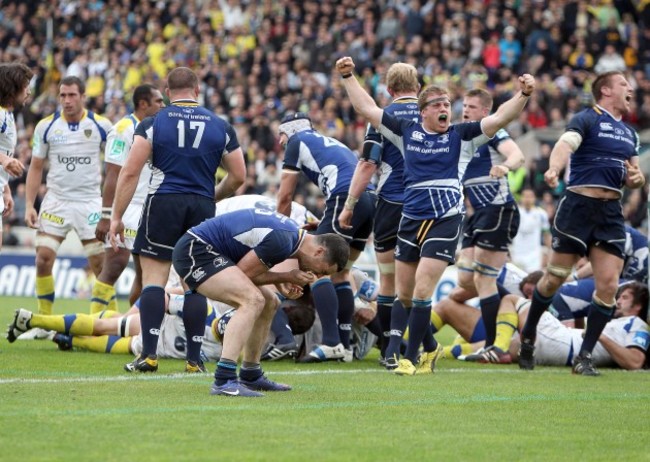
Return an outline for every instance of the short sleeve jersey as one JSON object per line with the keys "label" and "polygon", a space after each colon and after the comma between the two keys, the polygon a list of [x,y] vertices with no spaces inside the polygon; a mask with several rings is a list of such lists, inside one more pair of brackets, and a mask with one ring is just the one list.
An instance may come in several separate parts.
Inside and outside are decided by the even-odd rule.
{"label": "short sleeve jersey", "polygon": [[598,106],[578,112],[571,120],[567,126],[567,131],[573,131],[579,133],[582,138],[582,142],[576,151],[570,156],[570,172],[568,189],[584,186],[591,187],[599,187],[619,191],[624,185],[626,174],[624,162],[638,155],[639,143],[639,138],[637,133],[620,120],[616,120],[610,113]]}
{"label": "short sleeve jersey", "polygon": [[[364,140],[376,143],[382,148],[371,150],[369,156],[366,160],[378,165],[378,171],[377,194],[389,202],[403,203],[404,197],[404,185],[403,181],[404,161],[402,154],[394,145],[386,140],[373,126],[369,125]],[[385,112],[399,118],[420,122],[420,112],[417,103],[417,98],[411,97],[397,98],[389,105],[384,108]]]}
{"label": "short sleeve jersey", "polygon": [[71,201],[86,201],[91,197],[100,196],[101,173],[101,151],[112,125],[108,119],[85,109],[80,122],[68,122],[62,113],[58,112],[43,119],[38,123],[34,131],[32,155],[37,158],[44,159],[49,159],[49,169],[46,180],[48,191],[55,194],[58,198]]}
{"label": "short sleeve jersey", "polygon": [[474,209],[485,207],[489,205],[501,205],[515,201],[509,190],[507,175],[501,178],[494,178],[490,177],[489,173],[492,167],[502,163],[502,157],[497,148],[503,141],[512,139],[504,129],[500,129],[491,140],[477,149],[467,167],[463,181],[465,187],[465,191],[471,204]]}
{"label": "short sleeve jersey", "polygon": [[[273,212],[277,209],[277,201],[268,197],[262,195],[246,194],[225,199],[217,202],[216,209],[216,216],[243,209],[251,208],[255,208]],[[300,226],[309,223],[317,222],[319,219],[310,212],[301,204],[292,201],[290,218],[296,222]]]}
{"label": "short sleeve jersey", "polygon": [[[105,162],[117,165],[121,167],[125,164],[127,158],[131,147],[133,143],[133,139],[136,127],[140,122],[134,114],[129,114],[116,123],[108,134],[105,152]],[[148,187],[151,177],[151,164],[148,162],[141,172],[136,189],[131,204],[143,204],[147,195]]]}
{"label": "short sleeve jersey", "polygon": [[199,225],[190,229],[189,233],[201,239],[208,244],[213,246],[216,251],[236,263],[252,249],[266,267],[270,268],[277,264],[294,255],[302,243],[305,232],[292,220],[284,215],[259,209],[244,209],[238,211],[227,213],[205,221]]}
{"label": "short sleeve jersey", "polygon": [[346,146],[334,138],[324,136],[313,130],[304,130],[293,135],[288,141],[285,153],[283,169],[295,171],[302,171],[312,183],[319,187],[324,196],[328,199],[331,195],[347,193],[357,162],[355,154]]}
{"label": "short sleeve jersey", "polygon": [[404,158],[405,164],[404,181],[405,191],[403,215],[414,220],[436,219],[456,215],[464,212],[461,187],[461,180],[472,156],[478,147],[488,141],[488,137],[483,134],[479,122],[472,122],[453,125],[443,134],[427,132],[420,123],[394,117],[384,111],[379,131],[383,136],[396,146]]}
{"label": "short sleeve jersey", "polygon": [[136,128],[135,135],[145,137],[152,145],[152,177],[148,194],[193,194],[213,198],[216,183],[215,175],[224,155],[228,155],[239,147],[236,133],[230,124],[216,115],[192,101],[176,101],[161,110],[154,116],[144,119]]}

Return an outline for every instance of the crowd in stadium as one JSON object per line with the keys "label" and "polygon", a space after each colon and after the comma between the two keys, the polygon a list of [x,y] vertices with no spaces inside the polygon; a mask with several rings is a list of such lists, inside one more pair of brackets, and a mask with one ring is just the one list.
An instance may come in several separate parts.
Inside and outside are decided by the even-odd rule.
{"label": "crowd in stadium", "polygon": [[[519,119],[507,127],[513,137],[545,127],[562,128],[578,110],[593,103],[589,89],[595,72],[618,69],[625,70],[635,90],[632,110],[625,120],[635,127],[648,127],[650,121],[650,7],[647,2],[613,1],[510,1],[506,2],[462,1],[280,1],[193,0],[184,2],[88,1],[65,1],[53,2],[5,2],[0,13],[0,61],[23,61],[34,70],[31,103],[18,116],[19,138],[16,155],[28,167],[31,153],[31,137],[36,121],[57,109],[57,83],[63,76],[76,75],[86,82],[87,107],[114,122],[130,111],[132,89],[144,82],[164,88],[164,77],[175,65],[195,68],[203,82],[201,103],[233,123],[246,154],[249,172],[244,191],[274,195],[279,182],[282,151],[277,141],[277,123],[287,112],[308,111],[317,130],[339,139],[356,151],[361,146],[366,123],[355,113],[332,72],[335,59],[347,54],[354,58],[361,83],[382,107],[390,101],[382,78],[389,65],[400,60],[415,65],[424,84],[437,83],[449,88],[454,104],[454,119],[459,119],[463,92],[480,85],[492,91],[496,107],[513,93],[516,76],[524,70],[536,76],[538,89]],[[541,181],[551,147],[543,144],[539,152],[525,152],[527,163],[522,170],[510,174],[515,194],[526,184],[535,188],[538,199],[552,216],[559,191],[552,191]],[[643,225],[646,193],[627,198],[627,218],[634,227]],[[22,224],[24,207],[24,177],[10,181],[17,205],[10,223]],[[307,184],[301,184],[296,199],[318,213],[324,204]]]}

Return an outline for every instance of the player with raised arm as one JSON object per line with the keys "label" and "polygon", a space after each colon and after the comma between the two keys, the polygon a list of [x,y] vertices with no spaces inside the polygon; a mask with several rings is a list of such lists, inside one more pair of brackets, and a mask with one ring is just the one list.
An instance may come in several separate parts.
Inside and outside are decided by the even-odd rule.
{"label": "player with raised arm", "polygon": [[463,211],[461,183],[467,164],[477,148],[510,122],[521,112],[535,87],[535,79],[527,74],[519,77],[520,91],[501,105],[496,112],[478,122],[450,125],[451,103],[447,90],[434,86],[426,87],[417,97],[422,123],[394,117],[379,108],[353,76],[354,64],[349,56],[336,61],[336,67],[342,78],[342,82],[355,109],[373,125],[379,132],[402,152],[405,162],[405,193],[403,215],[399,228],[396,252],[396,276],[397,302],[410,311],[408,325],[410,333],[405,358],[401,359],[395,373],[402,375],[413,375],[417,372],[416,361],[420,345],[423,344],[424,351],[418,364],[421,368],[431,370],[441,350],[431,333],[430,320],[432,292],[446,267],[454,262],[456,247],[459,238]]}
{"label": "player with raised arm", "polygon": [[[356,202],[372,179],[373,175],[378,174],[377,191],[378,198],[373,229],[373,240],[380,277],[380,291],[377,301],[377,313],[382,330],[380,362],[390,368],[398,367],[393,355],[398,352],[403,333],[398,327],[404,325],[405,310],[398,306],[394,315],[396,319],[396,326],[391,326],[392,313],[395,297],[395,250],[404,197],[404,187],[403,180],[404,160],[400,151],[380,134],[374,126],[368,124],[361,157],[358,162],[348,192],[348,198],[338,218],[341,228],[350,229]],[[389,67],[386,76],[387,91],[394,100],[383,110],[397,117],[420,121],[420,116],[417,101],[417,96],[420,86],[416,69],[412,65],[404,63],[395,63]]]}

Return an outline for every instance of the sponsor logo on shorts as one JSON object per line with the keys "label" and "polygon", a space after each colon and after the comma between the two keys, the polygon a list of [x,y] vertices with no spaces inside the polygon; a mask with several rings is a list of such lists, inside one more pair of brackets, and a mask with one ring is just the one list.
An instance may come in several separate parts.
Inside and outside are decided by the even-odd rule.
{"label": "sponsor logo on shorts", "polygon": [[63,225],[65,221],[63,217],[58,216],[45,212],[44,211],[41,215],[41,219],[42,219],[61,225]]}
{"label": "sponsor logo on shorts", "polygon": [[137,230],[133,229],[128,229],[128,228],[124,230],[124,236],[130,238],[135,238],[137,233]]}
{"label": "sponsor logo on shorts", "polygon": [[215,268],[219,268],[225,266],[227,263],[226,259],[222,257],[218,257],[213,260],[213,265]]}
{"label": "sponsor logo on shorts", "polygon": [[101,217],[100,213],[96,212],[94,212],[88,215],[88,224],[91,225],[96,225],[99,221]]}
{"label": "sponsor logo on shorts", "polygon": [[204,278],[206,275],[205,271],[201,268],[197,268],[196,270],[192,272],[192,278],[197,282]]}
{"label": "sponsor logo on shorts", "polygon": [[59,163],[64,164],[67,171],[71,172],[76,170],[76,165],[90,165],[92,160],[90,156],[79,157],[61,156],[57,156]]}

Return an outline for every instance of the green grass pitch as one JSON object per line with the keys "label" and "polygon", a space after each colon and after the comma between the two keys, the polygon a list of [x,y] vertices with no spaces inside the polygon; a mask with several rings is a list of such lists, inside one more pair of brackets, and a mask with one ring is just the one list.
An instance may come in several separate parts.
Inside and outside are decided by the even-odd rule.
{"label": "green grass pitch", "polygon": [[[603,370],[602,378],[574,377],[568,368],[538,368],[532,372],[521,371],[515,366],[477,365],[442,359],[434,376],[398,377],[378,368],[376,351],[368,359],[348,364],[299,365],[289,361],[263,364],[270,378],[292,384],[295,390],[248,399],[209,396],[211,376],[182,375],[183,361],[163,360],[156,375],[129,375],[121,369],[130,356],[58,351],[53,343],[46,341],[0,342],[0,460],[131,461],[242,461],[391,461],[630,460],[648,460],[649,373]],[[0,297],[0,323],[9,324],[15,307],[35,308],[35,300]],[[56,312],[87,311],[87,302],[57,300]],[[447,343],[454,332],[444,330],[440,338]]]}

